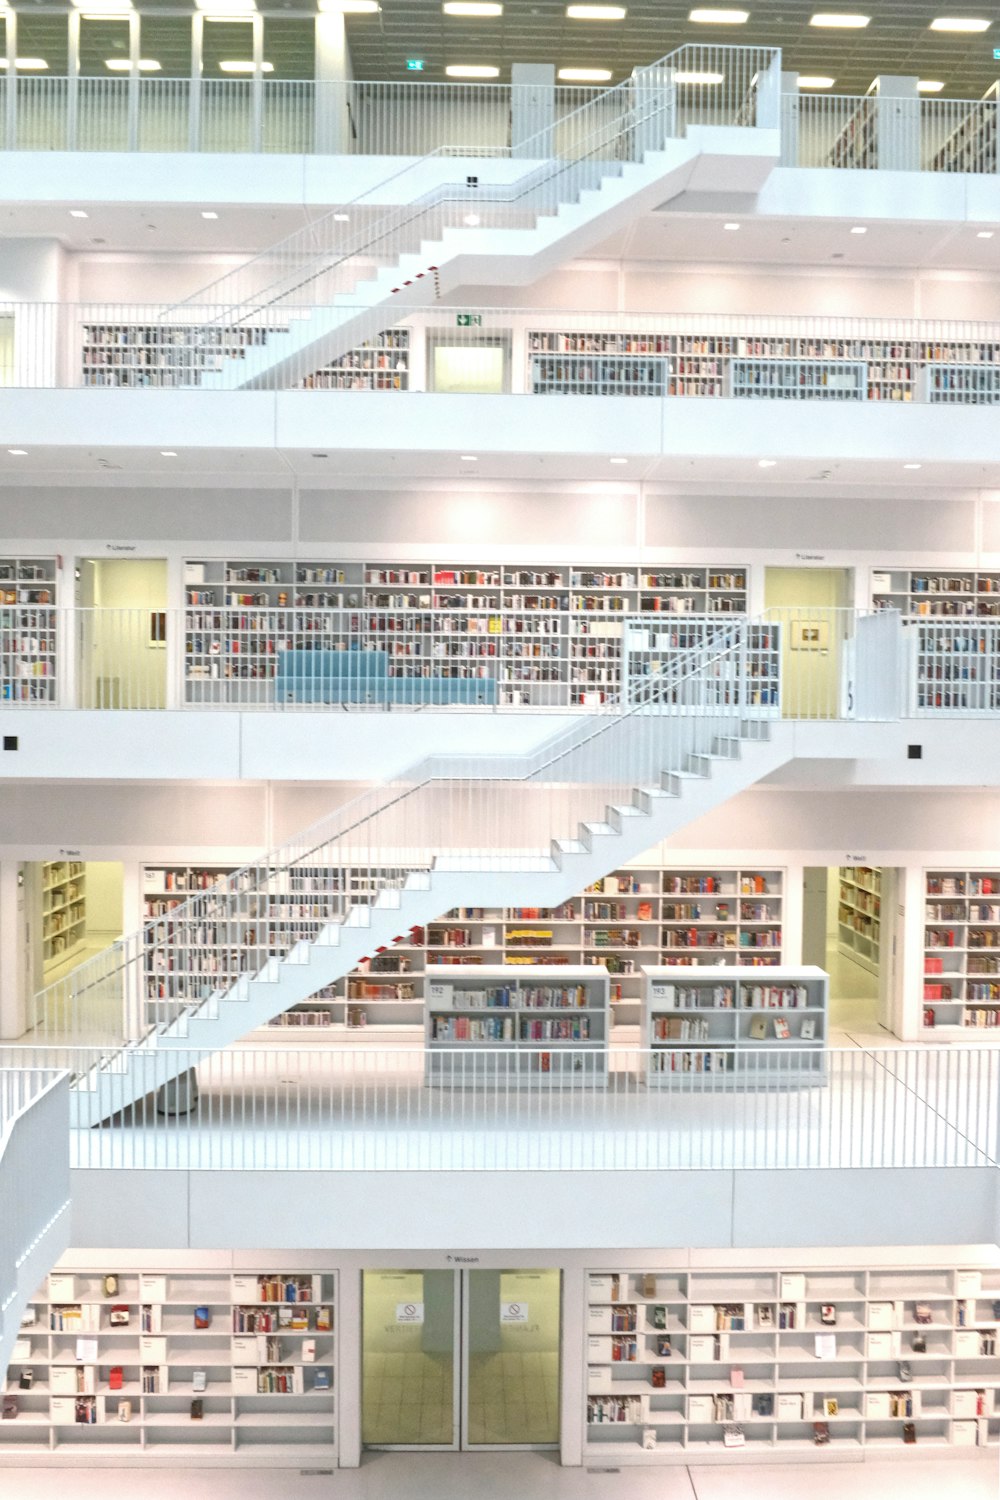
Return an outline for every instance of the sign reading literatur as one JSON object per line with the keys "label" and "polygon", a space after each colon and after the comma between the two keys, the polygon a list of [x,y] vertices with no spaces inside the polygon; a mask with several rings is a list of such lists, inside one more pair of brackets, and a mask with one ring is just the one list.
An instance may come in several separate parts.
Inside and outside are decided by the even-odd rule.
{"label": "sign reading literatur", "polygon": [[527,1323],[529,1316],[529,1305],[522,1301],[500,1301],[500,1324],[514,1324]]}
{"label": "sign reading literatur", "polygon": [[420,1325],[424,1324],[424,1302],[403,1302],[396,1304],[396,1324]]}

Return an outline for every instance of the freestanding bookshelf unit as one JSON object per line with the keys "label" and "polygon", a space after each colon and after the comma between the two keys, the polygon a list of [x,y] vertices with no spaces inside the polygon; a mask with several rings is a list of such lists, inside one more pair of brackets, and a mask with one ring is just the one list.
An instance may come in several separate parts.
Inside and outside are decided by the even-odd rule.
{"label": "freestanding bookshelf unit", "polygon": [[425,1043],[425,1081],[428,1085],[467,1088],[500,1086],[539,1089],[607,1085],[607,1050],[610,1020],[608,972],[599,966],[572,967],[525,964],[501,966],[428,966]]}
{"label": "freestanding bookshelf unit", "polygon": [[761,968],[734,966],[690,967],[677,965],[645,969],[643,1044],[648,1053],[646,1078],[650,1087],[673,1086],[685,1076],[713,1075],[721,1082],[749,1082],[773,1071],[777,1084],[822,1082],[828,1027],[829,977],[815,966]]}

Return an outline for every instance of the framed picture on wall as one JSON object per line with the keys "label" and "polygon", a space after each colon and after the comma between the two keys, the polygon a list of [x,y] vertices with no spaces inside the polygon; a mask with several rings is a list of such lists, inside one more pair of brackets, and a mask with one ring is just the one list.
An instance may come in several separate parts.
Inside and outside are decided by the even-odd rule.
{"label": "framed picture on wall", "polygon": [[790,632],[790,650],[824,652],[829,649],[829,622],[817,620],[792,620]]}

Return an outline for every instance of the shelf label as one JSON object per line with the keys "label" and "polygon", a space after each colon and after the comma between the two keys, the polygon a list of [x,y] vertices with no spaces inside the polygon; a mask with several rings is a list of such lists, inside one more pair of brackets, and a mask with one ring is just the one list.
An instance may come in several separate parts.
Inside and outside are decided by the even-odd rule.
{"label": "shelf label", "polygon": [[408,1325],[422,1325],[424,1321],[424,1302],[403,1302],[396,1304],[396,1310],[395,1319],[397,1324]]}
{"label": "shelf label", "polygon": [[529,1304],[522,1301],[500,1301],[500,1325],[527,1323],[529,1318]]}

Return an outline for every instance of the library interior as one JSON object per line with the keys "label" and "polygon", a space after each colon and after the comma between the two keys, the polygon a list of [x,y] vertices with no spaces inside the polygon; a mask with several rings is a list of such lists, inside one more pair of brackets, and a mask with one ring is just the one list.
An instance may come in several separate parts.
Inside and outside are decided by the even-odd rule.
{"label": "library interior", "polygon": [[15,1500],[159,1496],[429,1500],[508,1495],[645,1499],[995,1497],[1000,1479],[1000,20],[973,0],[747,1],[706,8],[672,0],[0,0],[0,1494]]}

